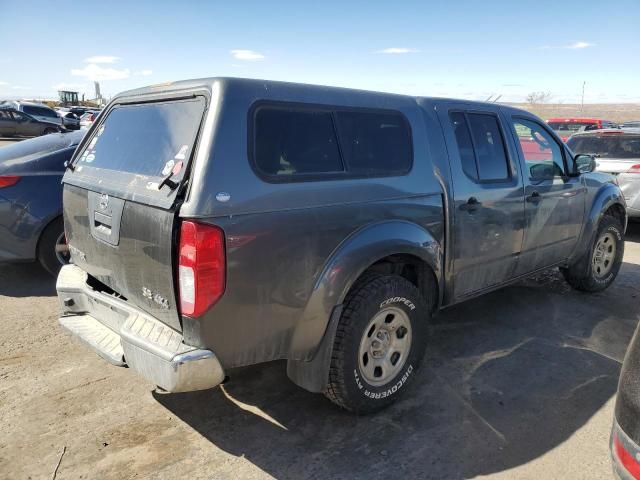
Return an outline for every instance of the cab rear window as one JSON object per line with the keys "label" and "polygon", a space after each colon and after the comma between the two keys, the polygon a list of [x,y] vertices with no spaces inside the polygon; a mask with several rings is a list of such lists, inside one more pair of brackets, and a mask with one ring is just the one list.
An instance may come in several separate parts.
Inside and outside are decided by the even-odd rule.
{"label": "cab rear window", "polygon": [[166,102],[125,105],[119,105],[112,109],[76,160],[76,168],[90,167],[129,173],[151,177],[159,177],[167,175],[178,162],[187,162],[191,155],[206,103],[202,97],[192,99]]}

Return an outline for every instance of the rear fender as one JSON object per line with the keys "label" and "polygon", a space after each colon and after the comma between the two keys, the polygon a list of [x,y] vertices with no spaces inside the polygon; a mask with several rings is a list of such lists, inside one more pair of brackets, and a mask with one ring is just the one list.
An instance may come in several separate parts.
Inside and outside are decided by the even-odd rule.
{"label": "rear fender", "polygon": [[[298,360],[289,360],[287,369],[289,377],[300,386],[308,390],[316,392],[322,391],[327,385],[329,363],[335,333],[345,297],[355,282],[366,269],[378,261],[390,255],[407,254],[423,260],[432,270],[439,285],[441,277],[442,250],[439,242],[424,228],[416,224],[405,221],[388,221],[367,226],[357,231],[345,240],[333,253],[327,262],[314,288],[301,319],[293,334],[289,358]],[[438,288],[438,292],[442,292],[443,288]]]}

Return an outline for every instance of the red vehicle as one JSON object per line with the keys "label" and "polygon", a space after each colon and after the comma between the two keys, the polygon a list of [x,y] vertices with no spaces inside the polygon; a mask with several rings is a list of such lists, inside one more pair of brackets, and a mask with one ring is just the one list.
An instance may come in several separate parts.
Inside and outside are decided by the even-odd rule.
{"label": "red vehicle", "polygon": [[603,129],[604,128],[618,128],[617,124],[611,121],[594,118],[580,118],[560,117],[558,118],[552,118],[547,120],[547,123],[561,138],[565,142],[572,134],[583,131]]}

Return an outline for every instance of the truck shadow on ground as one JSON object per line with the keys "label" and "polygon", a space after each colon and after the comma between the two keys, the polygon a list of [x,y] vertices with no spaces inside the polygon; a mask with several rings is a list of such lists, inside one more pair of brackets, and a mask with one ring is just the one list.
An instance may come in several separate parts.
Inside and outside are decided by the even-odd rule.
{"label": "truck shadow on ground", "polygon": [[638,320],[640,265],[625,263],[614,286],[605,292],[589,295],[571,290],[555,270],[442,312],[434,323],[430,349],[410,391],[392,407],[374,416],[360,417],[341,411],[320,395],[311,394],[296,387],[286,377],[284,361],[230,371],[231,381],[216,390],[172,395],[154,393],[155,399],[218,447],[235,456],[242,456],[275,478],[386,478],[396,476],[415,478],[465,478],[501,471],[529,462],[561,444],[582,426],[615,394],[620,363]]}
{"label": "truck shadow on ground", "polygon": [[32,263],[4,264],[0,263],[0,296],[17,297],[31,297],[54,296],[56,292],[55,286],[56,282],[55,278],[44,270],[39,263]]}

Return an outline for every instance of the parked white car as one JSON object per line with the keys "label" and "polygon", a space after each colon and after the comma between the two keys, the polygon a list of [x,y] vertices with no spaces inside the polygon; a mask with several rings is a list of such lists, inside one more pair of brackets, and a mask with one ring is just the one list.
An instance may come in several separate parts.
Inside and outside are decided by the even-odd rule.
{"label": "parked white car", "polygon": [[70,130],[76,130],[80,129],[80,119],[77,115],[72,112],[68,110],[62,109],[56,109],[56,111],[62,120],[64,127]]}
{"label": "parked white car", "polygon": [[93,123],[97,117],[99,113],[95,111],[91,111],[84,114],[80,117],[80,128],[84,129],[88,129]]}

